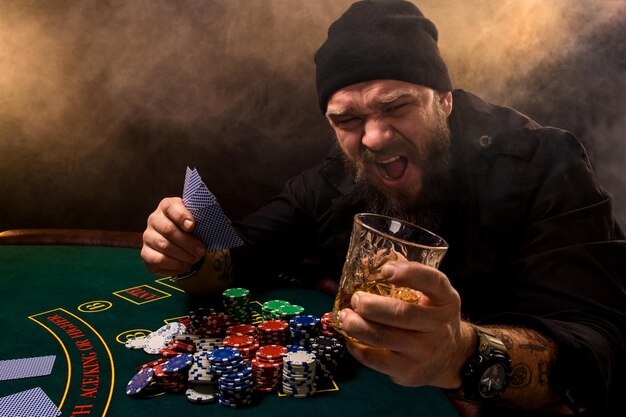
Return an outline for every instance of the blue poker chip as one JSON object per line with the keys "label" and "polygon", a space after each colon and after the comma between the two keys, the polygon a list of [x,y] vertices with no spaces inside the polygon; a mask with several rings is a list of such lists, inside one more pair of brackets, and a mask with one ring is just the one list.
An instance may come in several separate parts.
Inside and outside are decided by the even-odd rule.
{"label": "blue poker chip", "polygon": [[248,375],[240,376],[232,376],[228,374],[224,375],[220,377],[223,382],[228,383],[244,382],[253,378],[253,374],[249,373]]}
{"label": "blue poker chip", "polygon": [[225,399],[220,396],[218,400],[218,403],[223,406],[229,408],[237,408],[244,407],[248,406],[252,404],[252,399],[239,402],[232,402]]}
{"label": "blue poker chip", "polygon": [[235,370],[225,375],[224,377],[229,379],[240,378],[246,377],[252,374],[252,365],[247,363],[241,367],[241,369],[235,371]]}
{"label": "blue poker chip", "polygon": [[218,380],[218,386],[222,389],[229,391],[240,391],[250,389],[252,389],[253,385],[253,381],[251,380],[250,380],[246,382],[229,384],[230,383],[225,383],[220,380],[219,382]]}
{"label": "blue poker chip", "polygon": [[127,395],[132,396],[139,394],[143,390],[150,385],[154,377],[154,372],[152,368],[144,368],[134,375],[128,383],[125,391]]}
{"label": "blue poker chip", "polygon": [[209,361],[212,363],[220,363],[227,362],[241,361],[241,355],[238,349],[234,348],[226,347],[222,347],[213,350],[208,353]]}
{"label": "blue poker chip", "polygon": [[307,349],[304,346],[291,344],[292,345],[287,345],[286,347],[288,350],[288,352],[292,352],[303,351]]}
{"label": "blue poker chip", "polygon": [[255,378],[254,377],[251,373],[249,376],[241,377],[229,378],[225,378],[225,376],[220,377],[220,381],[225,384],[230,385],[235,385],[243,383],[246,383],[253,380]]}
{"label": "blue poker chip", "polygon": [[225,386],[233,386],[233,387],[250,385],[253,381],[253,376],[246,377],[248,378],[235,381],[233,380],[224,380],[223,376],[219,381],[219,384]]}
{"label": "blue poker chip", "polygon": [[162,365],[163,372],[168,373],[173,373],[185,369],[191,365],[193,361],[193,355],[189,354],[180,354],[174,357],[173,357]]}
{"label": "blue poker chip", "polygon": [[320,319],[312,315],[300,315],[292,318],[289,322],[290,327],[297,327],[295,328],[304,327],[314,327],[320,323]]}

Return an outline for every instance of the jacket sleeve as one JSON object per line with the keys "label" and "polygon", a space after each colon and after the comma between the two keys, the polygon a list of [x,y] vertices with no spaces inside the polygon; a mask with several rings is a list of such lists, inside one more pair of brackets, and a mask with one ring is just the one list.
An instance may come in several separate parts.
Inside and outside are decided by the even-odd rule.
{"label": "jacket sleeve", "polygon": [[516,279],[513,285],[515,292],[515,311],[489,319],[527,325],[541,330],[553,338],[558,345],[557,361],[553,374],[562,393],[587,409],[606,410],[609,404],[623,403],[622,395],[624,389],[626,345],[626,296],[624,290],[624,278],[626,274],[626,245],[623,232],[611,215],[611,198],[598,184],[583,147],[571,134],[554,129],[539,129],[532,132],[538,144],[521,177],[519,195],[525,196],[526,216],[521,237],[511,263]]}

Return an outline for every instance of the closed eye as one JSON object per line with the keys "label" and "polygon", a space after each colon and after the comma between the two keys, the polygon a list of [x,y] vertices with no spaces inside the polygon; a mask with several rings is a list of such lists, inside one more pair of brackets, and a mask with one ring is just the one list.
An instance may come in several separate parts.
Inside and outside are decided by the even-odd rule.
{"label": "closed eye", "polygon": [[410,103],[399,103],[401,104],[396,104],[385,108],[385,113],[392,113],[397,111],[408,105]]}
{"label": "closed eye", "polygon": [[355,127],[359,125],[361,121],[361,119],[357,117],[348,117],[344,118],[333,118],[332,121],[335,126],[339,128],[345,129],[349,129]]}

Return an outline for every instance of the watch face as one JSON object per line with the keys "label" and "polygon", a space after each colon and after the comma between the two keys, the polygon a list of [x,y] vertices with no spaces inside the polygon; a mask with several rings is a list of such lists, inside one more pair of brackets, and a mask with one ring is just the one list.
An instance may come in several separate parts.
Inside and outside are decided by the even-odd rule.
{"label": "watch face", "polygon": [[490,366],[485,370],[481,376],[479,383],[479,391],[482,397],[487,398],[491,398],[502,392],[506,384],[506,371],[504,366],[498,363]]}

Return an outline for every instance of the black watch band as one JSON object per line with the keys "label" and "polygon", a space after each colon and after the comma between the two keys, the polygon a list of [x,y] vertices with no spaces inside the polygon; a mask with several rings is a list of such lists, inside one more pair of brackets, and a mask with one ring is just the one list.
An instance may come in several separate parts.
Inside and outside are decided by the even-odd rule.
{"label": "black watch band", "polygon": [[478,337],[478,346],[477,353],[468,359],[461,369],[462,386],[459,394],[464,399],[479,401],[491,400],[496,398],[506,389],[510,376],[511,362],[505,345],[495,334],[484,328],[478,326],[472,325],[476,332]]}
{"label": "black watch band", "polygon": [[192,266],[189,270],[181,274],[171,277],[175,281],[179,281],[193,276],[200,270],[203,265],[205,261],[205,257],[202,257],[198,262],[193,265]]}

